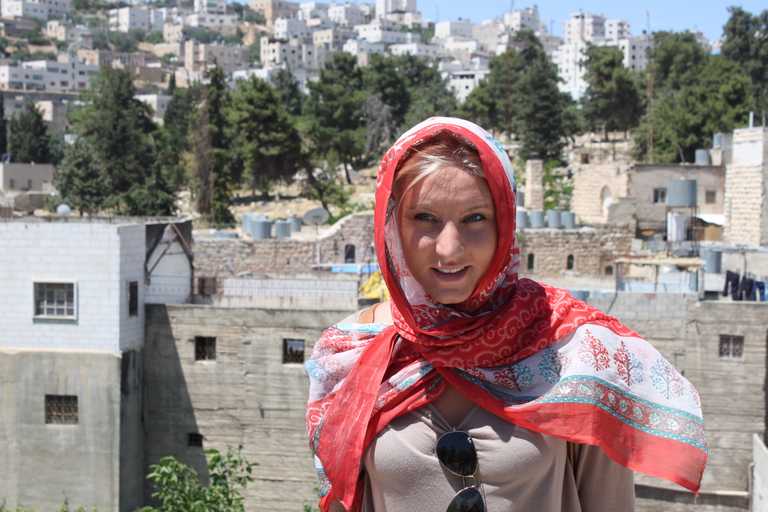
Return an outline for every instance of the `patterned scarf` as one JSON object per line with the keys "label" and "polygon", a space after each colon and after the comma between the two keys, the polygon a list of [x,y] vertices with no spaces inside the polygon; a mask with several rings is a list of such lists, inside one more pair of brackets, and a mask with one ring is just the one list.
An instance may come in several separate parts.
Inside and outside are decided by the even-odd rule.
{"label": "patterned scarf", "polygon": [[[610,458],[630,469],[669,480],[697,492],[708,454],[698,393],[651,345],[615,320],[562,290],[517,277],[519,252],[515,236],[516,188],[513,169],[505,151],[491,135],[470,122],[449,118],[432,118],[412,128],[389,150],[381,162],[377,182],[375,219],[377,255],[391,296],[394,325],[370,324],[337,324],[323,333],[305,367],[311,383],[306,423],[320,478],[321,507],[324,511],[337,499],[349,510],[360,509],[363,485],[362,459],[367,446],[391,420],[434,401],[450,385],[487,410],[516,425],[573,442],[600,446]],[[395,173],[417,143],[446,128],[476,145],[495,204],[499,234],[495,257],[473,294],[463,303],[452,308],[434,302],[411,275],[400,251],[391,192]]]}

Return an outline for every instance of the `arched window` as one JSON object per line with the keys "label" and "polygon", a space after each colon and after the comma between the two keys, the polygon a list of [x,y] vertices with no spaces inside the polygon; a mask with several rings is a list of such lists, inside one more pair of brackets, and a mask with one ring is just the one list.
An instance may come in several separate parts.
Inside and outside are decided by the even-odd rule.
{"label": "arched window", "polygon": [[354,263],[356,262],[355,255],[355,246],[351,244],[350,244],[345,245],[344,255],[345,253],[344,259],[345,263]]}
{"label": "arched window", "polygon": [[571,254],[567,256],[566,270],[573,270],[574,266],[574,256]]}
{"label": "arched window", "polygon": [[534,268],[534,263],[535,259],[534,254],[530,253],[527,256],[527,270],[533,270]]}
{"label": "arched window", "polygon": [[608,215],[609,206],[613,203],[612,192],[606,185],[602,190],[601,194],[602,216],[607,219]]}
{"label": "arched window", "polygon": [[605,270],[605,275],[609,276],[613,275],[613,267],[610,265],[609,265],[605,267],[604,272]]}

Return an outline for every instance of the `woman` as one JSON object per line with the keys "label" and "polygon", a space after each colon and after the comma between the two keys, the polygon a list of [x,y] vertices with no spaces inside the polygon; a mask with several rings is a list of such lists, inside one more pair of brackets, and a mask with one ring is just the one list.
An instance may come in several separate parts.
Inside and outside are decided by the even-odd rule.
{"label": "woman", "polygon": [[632,470],[662,477],[697,492],[707,455],[698,394],[653,348],[632,331],[562,290],[517,277],[519,252],[515,236],[516,188],[512,166],[502,147],[482,128],[459,119],[432,118],[411,129],[386,153],[379,170],[376,197],[376,250],[392,301],[329,328],[319,340],[306,367],[311,383],[307,423],[321,481],[322,510],[574,511],[633,510]]}

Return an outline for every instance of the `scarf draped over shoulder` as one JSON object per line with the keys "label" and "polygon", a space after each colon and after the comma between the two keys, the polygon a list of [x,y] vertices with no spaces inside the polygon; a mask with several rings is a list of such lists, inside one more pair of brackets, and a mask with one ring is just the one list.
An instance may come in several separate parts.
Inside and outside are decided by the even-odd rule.
{"label": "scarf draped over shoulder", "polygon": [[[436,400],[449,384],[483,408],[516,425],[573,442],[600,446],[610,458],[630,469],[666,479],[697,493],[708,454],[698,392],[650,344],[622,324],[562,290],[518,277],[519,251],[515,234],[516,212],[516,186],[513,168],[503,147],[483,129],[465,120],[433,117],[409,130],[390,148],[380,164],[376,189],[375,240],[381,271],[391,295],[394,324],[338,324],[325,331],[305,365],[310,381],[307,426],[320,477],[321,510],[338,499],[347,510],[359,510],[363,489],[362,458],[369,443],[393,419]],[[495,204],[498,229],[497,249],[489,268],[468,300],[453,308],[434,302],[411,275],[400,250],[391,194],[394,176],[415,145],[446,129],[467,140],[477,148]]]}

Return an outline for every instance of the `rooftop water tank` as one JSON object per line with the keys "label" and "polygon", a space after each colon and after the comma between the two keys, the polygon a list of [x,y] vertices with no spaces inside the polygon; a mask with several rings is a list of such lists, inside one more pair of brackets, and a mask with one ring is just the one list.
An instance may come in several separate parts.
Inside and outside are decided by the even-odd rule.
{"label": "rooftop water tank", "polygon": [[516,225],[517,229],[525,228],[529,226],[528,212],[523,210],[517,210],[516,215]]}
{"label": "rooftop water tank", "polygon": [[533,228],[542,228],[545,226],[544,217],[544,211],[529,211],[530,226]]}
{"label": "rooftop water tank", "polygon": [[566,212],[561,212],[561,220],[562,224],[565,229],[575,229],[576,225],[575,218],[575,213],[568,211]]}
{"label": "rooftop water tank", "polygon": [[697,205],[697,180],[673,179],[675,180],[668,180],[667,203],[669,207],[692,207]]}
{"label": "rooftop water tank", "polygon": [[290,238],[292,229],[291,228],[291,220],[277,220],[275,223],[275,238]]}
{"label": "rooftop water tank", "polygon": [[561,220],[561,212],[558,210],[546,210],[547,223],[548,227],[553,228],[558,228],[562,227]]}
{"label": "rooftop water tank", "polygon": [[709,150],[705,149],[695,149],[695,165],[710,165],[711,161],[710,160],[710,155]]}

